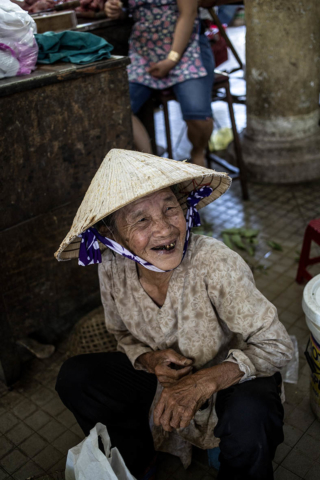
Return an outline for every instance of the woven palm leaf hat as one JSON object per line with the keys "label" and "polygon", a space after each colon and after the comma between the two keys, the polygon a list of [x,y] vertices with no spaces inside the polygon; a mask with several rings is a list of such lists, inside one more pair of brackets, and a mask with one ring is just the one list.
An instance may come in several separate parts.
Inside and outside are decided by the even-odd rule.
{"label": "woven palm leaf hat", "polygon": [[[231,178],[226,174],[185,162],[173,160],[139,152],[120,149],[112,149],[106,156],[94,177],[78,210],[70,230],[55,254],[56,259],[60,261],[69,260],[73,258],[78,258],[81,239],[79,235],[105,217],[125,206],[149,194],[174,185],[176,186],[175,193],[184,213],[187,209],[187,198],[190,192],[205,186],[211,187],[213,190],[210,196],[203,198],[197,206],[198,210],[204,207],[218,198],[230,188]],[[100,244],[101,251],[105,249],[104,245]]]}

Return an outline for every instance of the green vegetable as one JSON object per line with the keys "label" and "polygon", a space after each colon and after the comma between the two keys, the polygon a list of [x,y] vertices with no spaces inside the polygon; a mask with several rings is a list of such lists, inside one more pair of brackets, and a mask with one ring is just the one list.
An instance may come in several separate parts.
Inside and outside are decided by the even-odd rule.
{"label": "green vegetable", "polygon": [[259,230],[251,229],[241,229],[241,236],[243,236],[247,238],[250,238],[255,237],[259,234]]}
{"label": "green vegetable", "polygon": [[250,243],[254,245],[256,245],[260,242],[259,241],[257,238],[252,238],[254,237],[250,238]]}
{"label": "green vegetable", "polygon": [[259,234],[259,230],[254,229],[236,228],[230,228],[222,231],[222,233],[231,234],[231,235],[236,234],[248,238],[255,237]]}
{"label": "green vegetable", "polygon": [[230,238],[228,234],[224,233],[222,235],[223,241],[227,247],[228,245],[228,247],[233,250],[233,245]]}
{"label": "green vegetable", "polygon": [[273,249],[278,251],[282,251],[283,249],[281,245],[275,242],[270,240],[270,241],[267,242],[268,246],[269,246]]}
{"label": "green vegetable", "polygon": [[226,229],[222,231],[222,234],[241,234],[242,228],[228,228],[230,229]]}
{"label": "green vegetable", "polygon": [[239,248],[243,250],[247,249],[246,248],[244,244],[241,239],[240,235],[238,234],[233,234],[231,238],[233,243]]}

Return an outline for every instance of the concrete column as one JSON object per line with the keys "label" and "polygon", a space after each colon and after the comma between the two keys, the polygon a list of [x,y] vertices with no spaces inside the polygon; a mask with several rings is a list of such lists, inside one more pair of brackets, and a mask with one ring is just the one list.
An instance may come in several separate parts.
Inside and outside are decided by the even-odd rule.
{"label": "concrete column", "polygon": [[247,31],[246,46],[247,108],[247,126],[243,135],[243,148],[244,158],[250,177],[258,181],[277,183],[287,183],[305,181],[320,177],[320,148],[319,103],[320,80],[319,76],[320,54],[320,0],[245,0]]}

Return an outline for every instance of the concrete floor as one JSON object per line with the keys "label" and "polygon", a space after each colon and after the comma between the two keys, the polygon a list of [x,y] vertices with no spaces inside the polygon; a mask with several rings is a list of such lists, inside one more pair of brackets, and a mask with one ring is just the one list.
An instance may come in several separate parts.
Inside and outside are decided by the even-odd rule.
{"label": "concrete floor", "polygon": [[[309,221],[320,216],[320,182],[299,185],[283,186],[249,184],[250,200],[245,202],[241,198],[240,184],[235,181],[229,192],[205,209],[202,215],[203,222],[202,233],[221,239],[221,231],[225,228],[245,226],[259,229],[259,243],[254,257],[244,257],[253,269],[257,286],[267,298],[277,306],[280,319],[290,334],[297,337],[299,348],[299,379],[297,384],[286,384],[285,421],[285,441],[278,449],[274,460],[275,480],[320,479],[320,423],[310,410],[309,399],[310,373],[303,352],[309,336],[301,306],[303,286],[296,284],[297,258],[301,248],[304,231]],[[25,363],[21,380],[10,391],[0,384],[0,480],[10,479],[23,480],[38,474],[44,479],[62,479],[67,451],[83,439],[83,435],[74,418],[66,409],[57,396],[54,389],[57,373],[67,353],[67,342],[63,341],[57,347],[56,353],[48,360],[31,360]],[[216,477],[217,472],[208,466],[206,452],[195,449],[191,467],[185,471],[176,458],[169,455],[161,455],[157,479],[190,480],[208,480]],[[179,134],[184,128],[177,106],[173,103],[174,139],[176,158],[187,158],[189,146],[184,133],[178,145]],[[220,102],[215,102],[212,107],[221,127],[229,124],[226,106]],[[241,105],[236,107],[237,124],[239,129],[245,125],[245,108]],[[165,145],[160,111],[157,115],[157,137],[159,145]],[[244,28],[229,29],[240,44],[239,50],[243,50]],[[282,251],[274,251],[266,244],[270,239],[282,245]],[[313,275],[320,273],[320,265],[315,265],[310,270]],[[241,88],[241,80],[234,78],[234,88]],[[319,247],[313,247],[313,253],[320,256]]]}

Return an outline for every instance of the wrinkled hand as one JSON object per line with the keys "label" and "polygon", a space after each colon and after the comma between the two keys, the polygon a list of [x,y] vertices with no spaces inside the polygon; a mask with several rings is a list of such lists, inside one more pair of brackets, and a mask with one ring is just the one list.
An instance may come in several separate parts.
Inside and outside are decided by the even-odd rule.
{"label": "wrinkled hand", "polygon": [[158,78],[162,78],[168,75],[169,71],[176,65],[176,63],[169,59],[165,59],[156,63],[151,64],[151,66],[148,70],[148,73],[152,76]]}
{"label": "wrinkled hand", "polygon": [[175,429],[187,427],[195,414],[203,404],[215,392],[215,385],[208,378],[208,370],[203,370],[183,378],[174,385],[164,389],[160,399],[154,411],[154,421],[155,425],[162,426],[164,430],[169,432]]}
{"label": "wrinkled hand", "polygon": [[219,391],[239,382],[243,375],[237,363],[229,362],[223,362],[223,363],[206,369],[200,370],[194,374],[184,377],[175,384],[164,389],[157,405],[154,411],[154,421],[155,425],[164,427],[163,429],[170,432],[174,429],[183,428],[187,427],[197,411],[214,393]]}
{"label": "wrinkled hand", "polygon": [[105,12],[108,18],[113,19],[111,20],[116,20],[120,18],[122,13],[122,7],[123,5],[121,1],[117,0],[108,0],[105,4]]}
{"label": "wrinkled hand", "polygon": [[[193,361],[179,354],[171,349],[167,349],[153,352],[148,352],[140,356],[138,360],[148,371],[148,372],[156,375],[160,383],[164,388],[172,385],[191,372]],[[181,368],[178,370],[170,367],[171,363]]]}

